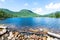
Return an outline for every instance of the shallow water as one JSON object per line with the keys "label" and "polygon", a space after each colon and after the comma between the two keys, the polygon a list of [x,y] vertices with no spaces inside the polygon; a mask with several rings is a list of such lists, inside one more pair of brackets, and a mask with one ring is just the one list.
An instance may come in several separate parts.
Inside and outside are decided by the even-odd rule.
{"label": "shallow water", "polygon": [[32,28],[40,27],[44,27],[54,29],[58,29],[59,31],[60,27],[60,18],[53,18],[41,17],[37,17],[33,18],[9,18],[2,20],[0,20],[0,24],[11,24],[16,26],[17,27],[27,27],[25,26],[30,27],[34,27]]}

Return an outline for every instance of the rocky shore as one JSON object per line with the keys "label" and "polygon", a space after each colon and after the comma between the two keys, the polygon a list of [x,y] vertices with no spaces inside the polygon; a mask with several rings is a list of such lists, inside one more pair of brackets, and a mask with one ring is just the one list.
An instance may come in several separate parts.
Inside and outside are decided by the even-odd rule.
{"label": "rocky shore", "polygon": [[42,32],[40,33],[34,33],[30,32],[32,33],[25,32],[21,32],[15,31],[16,32],[11,31],[9,32],[4,33],[6,34],[0,35],[0,40],[60,40],[59,38],[56,38],[52,36],[48,35],[47,34]]}
{"label": "rocky shore", "polygon": [[[29,30],[24,30],[18,31],[15,29],[16,30],[12,30],[10,27],[10,29],[6,27],[2,26],[0,26],[0,29],[3,30],[6,29],[5,34],[3,31],[1,35],[0,33],[0,40],[60,40],[60,36],[56,34],[49,32],[47,32],[49,31],[45,29],[43,30],[42,28],[38,29],[34,29],[30,28]],[[3,28],[4,29],[2,29],[2,28]]]}

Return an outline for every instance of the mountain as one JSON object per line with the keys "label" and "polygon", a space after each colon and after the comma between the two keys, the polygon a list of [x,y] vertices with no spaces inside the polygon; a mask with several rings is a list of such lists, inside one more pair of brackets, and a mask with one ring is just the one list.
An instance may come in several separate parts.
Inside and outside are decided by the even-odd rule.
{"label": "mountain", "polygon": [[[29,10],[25,9],[24,9],[22,10],[18,12],[17,12],[16,16],[21,17],[37,17],[41,16]],[[14,13],[14,15],[15,15],[15,14]]]}
{"label": "mountain", "polygon": [[29,10],[25,9],[22,10],[18,12],[14,12],[7,9],[0,9],[0,18],[4,18],[13,17],[37,17],[41,16]]}
{"label": "mountain", "polygon": [[7,9],[0,9],[0,19],[8,18],[12,16],[10,13],[10,12],[12,12]]}
{"label": "mountain", "polygon": [[60,11],[58,11],[45,15],[42,16],[44,17],[49,17],[56,18],[60,18]]}
{"label": "mountain", "polygon": [[44,15],[39,15],[31,11],[32,10],[23,9],[18,12],[14,12],[7,9],[4,9],[0,8],[0,19],[8,18],[21,17],[49,17],[56,18],[60,18],[60,11],[59,11],[52,13]]}

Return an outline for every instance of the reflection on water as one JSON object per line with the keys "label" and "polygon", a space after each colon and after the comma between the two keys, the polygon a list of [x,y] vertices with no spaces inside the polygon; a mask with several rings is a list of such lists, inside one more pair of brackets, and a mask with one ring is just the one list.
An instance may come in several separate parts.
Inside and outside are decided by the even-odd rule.
{"label": "reflection on water", "polygon": [[59,25],[60,27],[60,18],[45,18],[39,17],[41,18],[37,17],[39,18],[8,18],[4,20],[0,20],[0,24],[12,24],[17,26],[18,27],[25,27],[23,26],[34,27],[34,28],[37,27],[44,27],[56,29],[60,29]]}

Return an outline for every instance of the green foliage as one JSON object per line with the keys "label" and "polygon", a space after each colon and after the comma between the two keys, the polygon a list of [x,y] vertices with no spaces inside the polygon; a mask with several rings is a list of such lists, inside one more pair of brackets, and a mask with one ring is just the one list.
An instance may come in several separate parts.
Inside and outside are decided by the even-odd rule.
{"label": "green foliage", "polygon": [[4,11],[0,11],[0,18],[5,18],[10,17],[8,15],[10,14],[6,14]]}
{"label": "green foliage", "polygon": [[36,17],[41,16],[29,10],[24,9],[19,12],[13,12],[6,9],[4,9],[4,13],[5,11],[4,15],[6,12],[6,16],[7,14],[11,15],[8,17]]}
{"label": "green foliage", "polygon": [[60,18],[60,11],[57,11],[57,12],[45,15],[39,15],[29,10],[25,9],[22,10],[18,12],[14,12],[7,9],[0,9],[0,19],[3,18],[1,19],[5,18],[9,18],[12,17],[10,18],[17,17],[51,17],[56,18]]}
{"label": "green foliage", "polygon": [[24,9],[19,12],[14,12],[7,9],[0,9],[0,20],[1,18],[5,18],[16,17],[37,17],[41,16],[29,10],[25,9]]}
{"label": "green foliage", "polygon": [[60,11],[56,11],[58,12],[47,14],[48,15],[44,15],[44,17],[49,17],[56,18],[60,18]]}
{"label": "green foliage", "polygon": [[9,13],[5,11],[3,10],[5,9],[0,9],[0,19],[10,18],[12,15]]}
{"label": "green foliage", "polygon": [[22,10],[20,12],[19,11],[17,15],[19,16],[17,17],[36,17],[41,16],[29,10],[24,9]]}

